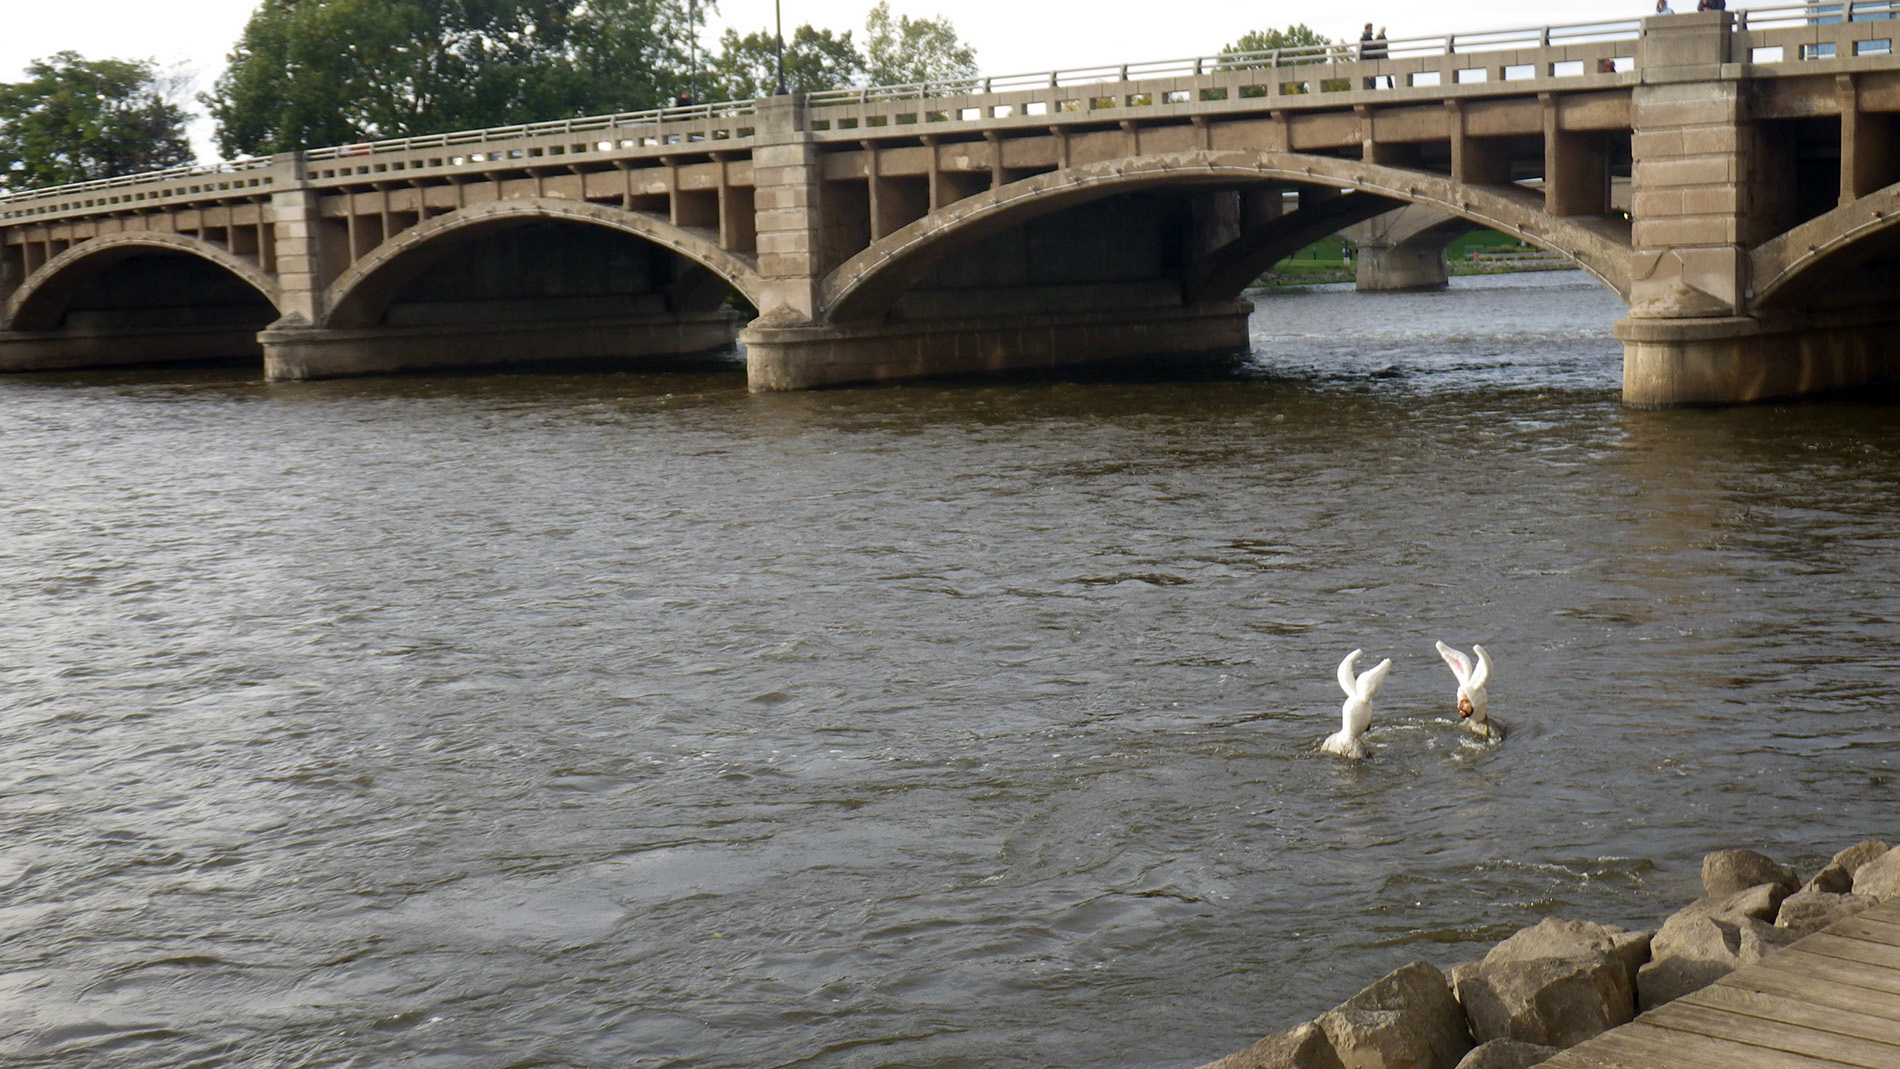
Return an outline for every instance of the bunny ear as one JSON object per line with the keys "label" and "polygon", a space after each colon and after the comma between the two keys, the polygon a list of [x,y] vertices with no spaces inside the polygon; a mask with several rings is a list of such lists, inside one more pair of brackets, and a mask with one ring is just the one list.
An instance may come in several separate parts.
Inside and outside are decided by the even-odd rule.
{"label": "bunny ear", "polygon": [[1384,660],[1358,677],[1356,695],[1360,699],[1368,702],[1376,695],[1392,666],[1390,658]]}
{"label": "bunny ear", "polygon": [[1472,668],[1470,660],[1461,652],[1440,641],[1436,645],[1436,649],[1451,669],[1460,684],[1465,686],[1471,674]]}
{"label": "bunny ear", "polygon": [[1488,655],[1482,646],[1474,644],[1473,650],[1478,659],[1478,666],[1468,684],[1469,687],[1474,689],[1484,687],[1491,673],[1492,663]]}
{"label": "bunny ear", "polygon": [[1363,649],[1355,649],[1344,658],[1338,668],[1338,682],[1348,698],[1356,695],[1353,667],[1356,661],[1363,653]]}

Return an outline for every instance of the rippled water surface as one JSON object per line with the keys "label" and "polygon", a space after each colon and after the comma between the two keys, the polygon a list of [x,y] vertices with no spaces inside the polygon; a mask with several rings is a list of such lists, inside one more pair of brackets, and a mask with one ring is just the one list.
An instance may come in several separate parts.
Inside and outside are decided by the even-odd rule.
{"label": "rippled water surface", "polygon": [[[1133,376],[748,396],[736,367],[662,375],[518,376],[264,384],[249,370],[0,377],[0,1066],[1186,1067],[1327,1007],[1406,960],[1451,964],[1546,914],[1648,925],[1693,893],[1705,849],[1754,845],[1804,865],[1893,824],[1900,731],[1900,419],[1890,401],[1661,412],[1620,408],[1614,300],[1564,274],[1403,297],[1330,291],[1263,296],[1246,365],[1166,382]],[[1339,718],[1335,663],[1355,645],[1396,664],[1377,705],[1373,758],[1353,766],[1316,751]],[[1450,722],[1453,680],[1431,648],[1437,638],[1493,651],[1492,710],[1513,732],[1498,748],[1465,742]]]}

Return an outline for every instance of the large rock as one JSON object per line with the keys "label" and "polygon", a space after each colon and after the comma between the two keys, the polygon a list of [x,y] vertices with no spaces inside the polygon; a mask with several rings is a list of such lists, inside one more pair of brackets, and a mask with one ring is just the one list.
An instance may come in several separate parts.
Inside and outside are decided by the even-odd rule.
{"label": "large rock", "polygon": [[1878,840],[1869,839],[1837,853],[1805,886],[1805,890],[1842,894],[1852,892],[1855,873],[1862,866],[1888,852],[1888,845]]}
{"label": "large rock", "polygon": [[1265,1037],[1246,1049],[1204,1066],[1200,1069],[1345,1069],[1325,1033],[1318,1025],[1309,1022]]}
{"label": "large rock", "polygon": [[1637,987],[1638,1005],[1643,1012],[1712,983],[1736,968],[1753,963],[1770,950],[1800,938],[1801,932],[1773,926],[1753,917],[1738,914],[1718,915],[1702,907],[1706,899],[1671,916],[1651,941],[1651,961],[1639,969]]}
{"label": "large rock", "polygon": [[1650,933],[1631,933],[1619,928],[1548,918],[1498,944],[1480,962],[1459,967],[1452,975],[1458,999],[1464,1006],[1473,1039],[1481,1045],[1503,1037],[1541,1046],[1568,1047],[1634,1018],[1635,988],[1638,967],[1648,956]]}
{"label": "large rock", "polygon": [[1501,1038],[1485,1042],[1475,1048],[1460,1061],[1456,1069],[1532,1069],[1561,1052],[1558,1048],[1529,1043],[1514,1039]]}
{"label": "large rock", "polygon": [[1443,972],[1428,963],[1414,962],[1395,971],[1317,1019],[1345,1069],[1453,1069],[1472,1046],[1463,1013]]}
{"label": "large rock", "polygon": [[1771,923],[1776,919],[1780,905],[1791,892],[1784,884],[1762,884],[1722,896],[1699,899],[1685,907],[1681,912],[1710,916],[1716,919],[1733,921],[1745,918]]}
{"label": "large rock", "polygon": [[1804,934],[1817,931],[1874,905],[1877,901],[1869,895],[1837,894],[1818,891],[1802,890],[1782,901],[1775,925]]}
{"label": "large rock", "polygon": [[1762,884],[1772,884],[1782,888],[1782,897],[1791,894],[1802,885],[1795,871],[1779,864],[1762,854],[1752,850],[1732,849],[1706,854],[1702,864],[1702,880],[1706,897],[1719,898]]}
{"label": "large rock", "polygon": [[1852,894],[1869,896],[1877,902],[1900,895],[1900,851],[1889,850],[1859,867],[1855,874],[1852,889]]}

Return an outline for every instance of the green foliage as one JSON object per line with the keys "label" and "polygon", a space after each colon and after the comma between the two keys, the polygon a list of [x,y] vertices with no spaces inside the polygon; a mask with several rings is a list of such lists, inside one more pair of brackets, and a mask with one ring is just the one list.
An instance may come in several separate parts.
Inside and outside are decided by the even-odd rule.
{"label": "green foliage", "polygon": [[[880,2],[869,11],[861,53],[848,30],[841,33],[801,25],[784,45],[785,87],[792,93],[806,93],[857,84],[886,85],[969,80],[977,74],[973,48],[960,41],[948,19],[893,18],[887,2]],[[775,36],[769,30],[743,35],[729,29],[721,39],[719,52],[709,65],[707,99],[746,99],[773,94],[776,82]]]}
{"label": "green foliage", "polygon": [[252,16],[213,91],[201,97],[216,122],[219,147],[227,154],[254,154],[458,129],[477,128],[649,107],[669,102],[689,78],[687,49],[709,3],[669,0],[266,0]]}
{"label": "green foliage", "polygon": [[151,63],[111,59],[89,60],[67,50],[28,65],[26,82],[0,85],[0,189],[29,189],[162,169],[194,162],[184,129],[187,114],[168,99],[171,89]]}
{"label": "green foliage", "polygon": [[[1284,49],[1310,49],[1331,45],[1337,43],[1302,24],[1297,24],[1282,30],[1258,30],[1247,33],[1237,40],[1222,47],[1221,55],[1230,55],[1267,52]],[[1230,70],[1264,68],[1270,65],[1269,60],[1224,61],[1216,68]],[[1307,55],[1283,57],[1280,65],[1320,62],[1325,58],[1321,52]]]}
{"label": "green foliage", "polygon": [[[261,154],[461,129],[490,127],[667,105],[691,87],[699,101],[746,99],[772,94],[777,78],[774,34],[728,31],[698,72],[694,44],[712,0],[262,0],[212,91],[200,97],[216,122],[219,148],[228,155]],[[894,17],[882,1],[869,12],[862,54],[850,33],[800,26],[785,44],[785,78],[790,92],[809,92],[867,81],[874,84],[961,80],[975,76],[974,51],[958,39],[949,20]]]}
{"label": "green foliage", "polygon": [[[806,93],[849,85],[862,71],[863,61],[853,43],[850,30],[839,34],[805,25],[796,29],[784,49],[785,80],[789,93]],[[721,38],[719,53],[709,62],[706,80],[705,100],[742,100],[774,95],[777,75],[774,34],[763,31],[742,36],[729,28]]]}
{"label": "green foliage", "polygon": [[977,72],[973,48],[961,42],[948,18],[921,19],[899,16],[893,22],[888,2],[880,0],[867,15],[864,72],[871,85],[895,85],[925,82],[954,82],[973,78]]}

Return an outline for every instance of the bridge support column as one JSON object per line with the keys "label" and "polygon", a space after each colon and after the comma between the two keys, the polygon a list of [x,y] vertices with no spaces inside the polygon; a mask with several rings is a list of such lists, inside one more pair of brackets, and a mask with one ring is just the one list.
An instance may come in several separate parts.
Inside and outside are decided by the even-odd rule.
{"label": "bridge support column", "polygon": [[835,385],[979,373],[1039,370],[1148,357],[1165,358],[1243,350],[1248,346],[1249,302],[1233,301],[1183,307],[973,319],[816,326],[769,327],[757,321],[739,335],[747,351],[748,382],[754,391],[804,389]]}
{"label": "bridge support column", "polygon": [[1380,246],[1367,244],[1358,247],[1355,263],[1355,289],[1362,292],[1397,292],[1442,289],[1448,287],[1448,274],[1443,247],[1399,246]]}
{"label": "bridge support column", "polygon": [[[312,325],[321,319],[323,289],[339,270],[328,269],[320,242],[320,212],[315,191],[305,188],[273,192],[268,208],[274,242],[274,259],[278,278],[280,323]],[[303,165],[300,153],[295,164],[301,170]]]}
{"label": "bridge support column", "polygon": [[1730,43],[1728,12],[1710,12],[1646,20],[1640,48],[1647,82],[1634,88],[1632,99],[1632,267],[1630,316],[1617,324],[1614,335],[1624,342],[1624,402],[1636,406],[1743,402],[1784,395],[1775,385],[1786,378],[1776,363],[1776,344],[1766,341],[1758,322],[1748,315],[1745,275],[1749,217],[1764,213],[1744,211],[1742,188],[1756,162],[1755,131],[1748,124],[1744,86],[1734,78],[1722,78]]}
{"label": "bridge support column", "polygon": [[785,96],[762,102],[758,109],[753,162],[757,257],[762,283],[759,312],[766,322],[788,324],[811,322],[819,310],[818,282],[827,268],[823,251],[822,162],[809,133],[803,129],[803,97]]}

